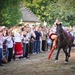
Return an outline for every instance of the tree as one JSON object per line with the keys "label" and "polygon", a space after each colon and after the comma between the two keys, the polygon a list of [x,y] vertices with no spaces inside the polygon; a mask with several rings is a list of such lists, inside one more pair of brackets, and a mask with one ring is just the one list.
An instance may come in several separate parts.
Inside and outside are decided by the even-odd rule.
{"label": "tree", "polygon": [[17,24],[19,23],[17,22],[19,22],[21,18],[20,5],[20,0],[0,0],[0,25],[2,25],[9,26],[9,27],[14,25]]}
{"label": "tree", "polygon": [[35,15],[36,13],[37,17],[39,17],[42,21],[46,21],[47,14],[46,9],[48,5],[49,0],[23,0],[23,2],[27,8],[28,7]]}
{"label": "tree", "polygon": [[23,0],[23,2],[25,5],[26,6],[32,11],[33,11],[33,13],[37,15],[42,21],[45,21],[50,24],[54,23],[55,19],[57,18],[61,19],[64,23],[69,23],[72,27],[75,23],[75,12],[74,14],[75,10],[75,0]]}

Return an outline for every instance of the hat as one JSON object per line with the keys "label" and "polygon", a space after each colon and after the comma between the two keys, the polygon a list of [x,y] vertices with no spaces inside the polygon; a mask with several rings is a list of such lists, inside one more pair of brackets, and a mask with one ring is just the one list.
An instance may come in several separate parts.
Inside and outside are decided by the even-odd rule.
{"label": "hat", "polygon": [[2,32],[6,27],[4,26],[2,26],[1,28]]}
{"label": "hat", "polygon": [[0,27],[3,29],[6,27],[4,26]]}

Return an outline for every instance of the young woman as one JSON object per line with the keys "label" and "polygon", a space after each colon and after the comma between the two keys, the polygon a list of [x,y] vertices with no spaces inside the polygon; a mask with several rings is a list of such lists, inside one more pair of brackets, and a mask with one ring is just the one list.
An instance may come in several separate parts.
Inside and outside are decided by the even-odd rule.
{"label": "young woman", "polygon": [[56,31],[56,23],[58,23],[57,19],[53,26],[50,32],[49,38],[53,41],[53,45],[52,45],[55,49],[56,47],[57,38]]}
{"label": "young woman", "polygon": [[11,32],[7,32],[9,33],[5,36],[7,37],[6,40],[6,44],[8,52],[8,62],[12,62],[11,61],[13,54],[13,40],[12,39]]}
{"label": "young woman", "polygon": [[54,24],[49,36],[50,39],[52,39],[53,43],[49,54],[48,57],[49,60],[53,52],[56,47],[56,45],[58,37],[56,34],[56,27],[57,23],[59,25],[61,22],[57,19]]}

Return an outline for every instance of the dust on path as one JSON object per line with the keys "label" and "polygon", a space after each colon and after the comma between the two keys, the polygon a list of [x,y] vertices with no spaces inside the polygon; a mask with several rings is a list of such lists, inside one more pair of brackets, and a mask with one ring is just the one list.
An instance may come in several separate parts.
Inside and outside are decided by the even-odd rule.
{"label": "dust on path", "polygon": [[54,62],[55,56],[57,51],[55,50],[52,56],[51,55],[51,59],[49,61],[47,58],[49,52],[48,51],[38,54],[32,55],[31,54],[30,59],[23,60],[25,59],[13,61],[12,63],[4,64],[4,66],[2,67],[0,67],[0,75],[75,75],[75,52],[74,47],[71,52],[71,56],[69,60],[68,64],[65,65],[64,62],[65,56],[62,50],[61,51],[59,57],[59,59],[57,63]]}

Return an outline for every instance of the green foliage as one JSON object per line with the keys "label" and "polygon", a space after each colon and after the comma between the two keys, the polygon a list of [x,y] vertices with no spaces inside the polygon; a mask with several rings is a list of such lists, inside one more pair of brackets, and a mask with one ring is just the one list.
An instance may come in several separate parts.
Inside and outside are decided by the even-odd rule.
{"label": "green foliage", "polygon": [[57,17],[58,18],[63,22],[67,23],[65,24],[70,24],[72,27],[75,23],[75,12],[74,14],[75,10],[75,0],[23,0],[23,2],[25,5],[26,6],[29,8],[31,8],[29,9],[35,13],[33,14],[35,14],[43,21],[41,22],[45,21],[49,24],[55,23],[54,22]]}
{"label": "green foliage", "polygon": [[65,23],[63,24],[68,24],[72,26],[74,26],[75,24],[75,0],[0,0],[0,25],[1,25],[11,26],[17,24],[20,20],[21,16],[20,7],[20,2],[23,2],[25,5],[27,7],[35,14],[40,18],[42,22],[46,21],[49,25],[52,25],[54,22],[56,18],[58,18],[63,22]]}
{"label": "green foliage", "polygon": [[47,8],[49,0],[23,0],[23,2],[25,5],[26,6],[32,11],[33,11],[33,13],[37,15],[42,21],[45,21],[47,16],[46,8]]}
{"label": "green foliage", "polygon": [[20,5],[20,0],[0,0],[0,11],[1,9],[0,14],[0,25],[4,25],[9,27],[14,25],[17,24],[19,23],[17,22],[19,22],[21,18]]}
{"label": "green foliage", "polygon": [[[74,2],[68,1],[68,0],[58,0],[58,1],[54,2],[51,3],[47,9],[47,12],[50,12],[50,14],[49,15],[48,18],[50,18],[49,21],[51,21],[52,19],[55,20],[56,18],[59,18],[60,20],[64,21],[70,24],[72,26],[74,25],[75,18],[74,17],[75,17],[75,13],[74,13],[75,12],[75,9],[74,6],[71,3],[75,2],[75,1],[72,0]],[[49,9],[50,8],[50,9]],[[48,9],[49,9],[49,10]],[[53,22],[53,21],[52,22]]]}

